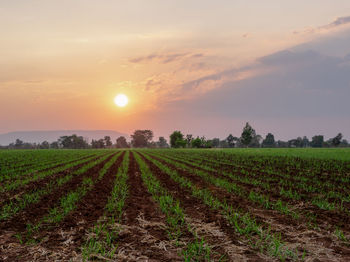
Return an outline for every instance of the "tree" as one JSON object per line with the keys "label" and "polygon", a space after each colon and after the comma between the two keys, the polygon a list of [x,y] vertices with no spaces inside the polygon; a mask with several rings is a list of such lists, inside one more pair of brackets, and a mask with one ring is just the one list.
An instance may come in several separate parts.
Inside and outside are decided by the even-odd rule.
{"label": "tree", "polygon": [[185,148],[187,144],[186,140],[182,139],[178,139],[177,141],[176,139],[175,148]]}
{"label": "tree", "polygon": [[336,137],[332,138],[331,143],[332,145],[336,147],[339,146],[343,137],[343,136],[340,132]]}
{"label": "tree", "polygon": [[214,138],[211,140],[212,146],[216,148],[220,146],[220,139],[218,138]]}
{"label": "tree", "polygon": [[157,143],[157,147],[162,148],[168,148],[169,146],[166,139],[163,137],[159,137],[159,139]]}
{"label": "tree", "polygon": [[315,135],[317,136],[312,137],[311,146],[314,147],[322,147],[324,142],[324,136],[320,135]]}
{"label": "tree", "polygon": [[305,136],[304,136],[302,140],[302,145],[300,146],[305,147],[309,147],[310,143],[309,139]]}
{"label": "tree", "polygon": [[212,148],[213,146],[212,140],[208,140],[204,141],[204,144],[202,146],[205,148]]}
{"label": "tree", "polygon": [[221,139],[219,146],[221,148],[228,148],[229,147],[226,139],[222,140]]}
{"label": "tree", "polygon": [[105,148],[105,141],[104,139],[101,139],[97,140],[92,140],[91,144],[92,148],[98,149]]}
{"label": "tree", "polygon": [[23,146],[24,142],[22,140],[18,139],[16,139],[15,144],[14,143],[15,148],[21,148]]}
{"label": "tree", "polygon": [[104,138],[104,142],[106,146],[107,147],[111,147],[112,145],[111,137],[109,136],[105,136]]}
{"label": "tree", "polygon": [[75,134],[71,135],[73,136],[64,136],[60,137],[58,141],[60,145],[64,148],[69,149],[81,149],[86,148],[88,147],[88,143],[86,142],[82,136],[78,136]]}
{"label": "tree", "polygon": [[119,148],[127,148],[129,147],[125,137],[123,136],[121,136],[117,138],[116,141],[116,147]]}
{"label": "tree", "polygon": [[50,148],[53,149],[59,149],[59,144],[56,140],[54,143],[53,141],[50,145]]}
{"label": "tree", "polygon": [[303,139],[300,137],[298,137],[298,138],[290,140],[288,142],[289,147],[302,147],[303,143]]}
{"label": "tree", "polygon": [[349,146],[349,142],[345,139],[343,139],[340,144],[339,146],[342,147],[348,147]]}
{"label": "tree", "polygon": [[278,140],[277,142],[277,146],[280,148],[287,148],[289,145],[289,143],[281,140]]}
{"label": "tree", "polygon": [[175,148],[184,147],[186,146],[187,142],[187,141],[183,139],[183,133],[182,135],[181,131],[174,131],[170,136],[170,143],[171,147]]}
{"label": "tree", "polygon": [[230,134],[229,135],[226,139],[226,140],[228,147],[232,148],[235,147],[235,144],[238,140],[238,138],[233,136],[234,135]]}
{"label": "tree", "polygon": [[39,146],[40,149],[49,149],[50,148],[50,144],[46,141],[42,142]]}
{"label": "tree", "polygon": [[262,147],[271,148],[271,147],[275,147],[276,143],[274,137],[275,136],[271,133],[268,133],[262,143]]}
{"label": "tree", "polygon": [[255,130],[251,127],[249,123],[247,122],[245,127],[243,129],[241,136],[241,143],[247,147],[251,143],[253,139],[256,135],[256,134]]}
{"label": "tree", "polygon": [[131,141],[132,146],[137,148],[144,147],[148,147],[153,138],[153,132],[150,130],[135,130],[133,135],[131,135],[132,140]]}
{"label": "tree", "polygon": [[262,137],[261,135],[254,135],[249,145],[249,147],[257,148],[260,147],[261,142],[263,138]]}
{"label": "tree", "polygon": [[191,141],[192,143],[193,138],[192,134],[187,134],[186,137],[187,147],[190,147],[191,145]]}
{"label": "tree", "polygon": [[201,148],[202,146],[202,140],[198,137],[194,139],[193,139],[191,143],[191,146],[194,148]]}

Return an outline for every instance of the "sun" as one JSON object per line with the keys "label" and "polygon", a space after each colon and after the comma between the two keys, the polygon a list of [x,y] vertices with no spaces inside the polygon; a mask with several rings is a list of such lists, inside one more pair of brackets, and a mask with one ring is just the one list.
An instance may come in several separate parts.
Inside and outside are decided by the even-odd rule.
{"label": "sun", "polygon": [[121,94],[117,95],[114,99],[114,103],[119,107],[125,107],[128,103],[128,98],[127,96],[123,94]]}

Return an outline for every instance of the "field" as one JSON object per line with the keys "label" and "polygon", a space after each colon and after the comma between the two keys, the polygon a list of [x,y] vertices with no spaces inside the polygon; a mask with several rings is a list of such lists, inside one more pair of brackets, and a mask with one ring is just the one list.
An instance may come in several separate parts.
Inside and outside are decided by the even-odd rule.
{"label": "field", "polygon": [[28,150],[0,151],[0,261],[232,261],[350,261],[350,149],[232,149],[228,150],[210,149],[197,150],[185,149],[134,149],[130,150]]}

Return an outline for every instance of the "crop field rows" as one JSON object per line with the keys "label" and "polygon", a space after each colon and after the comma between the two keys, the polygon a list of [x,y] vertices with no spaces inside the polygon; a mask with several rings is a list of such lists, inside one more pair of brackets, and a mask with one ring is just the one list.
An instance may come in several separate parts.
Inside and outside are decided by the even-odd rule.
{"label": "crop field rows", "polygon": [[350,162],[345,160],[256,154],[230,150],[171,150],[142,149],[138,150],[84,150],[0,151],[0,261],[233,261],[350,261]]}

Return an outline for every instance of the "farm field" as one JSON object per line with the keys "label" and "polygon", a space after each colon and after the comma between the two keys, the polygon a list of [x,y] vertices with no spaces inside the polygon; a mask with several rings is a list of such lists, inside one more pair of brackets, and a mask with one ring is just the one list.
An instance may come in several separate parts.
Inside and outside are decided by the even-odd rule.
{"label": "farm field", "polygon": [[315,261],[350,261],[350,149],[161,149],[111,150],[16,150],[0,151],[0,261]]}

